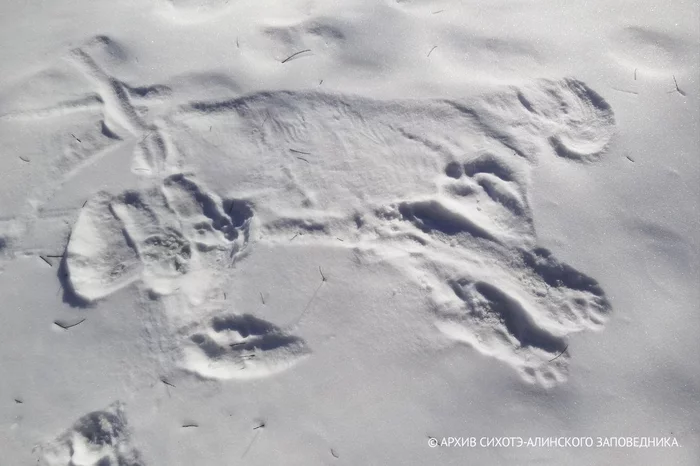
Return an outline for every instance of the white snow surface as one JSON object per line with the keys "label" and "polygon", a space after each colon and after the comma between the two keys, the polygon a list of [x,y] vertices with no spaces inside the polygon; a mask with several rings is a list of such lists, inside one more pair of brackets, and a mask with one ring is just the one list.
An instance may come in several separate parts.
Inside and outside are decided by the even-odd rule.
{"label": "white snow surface", "polygon": [[[295,465],[698,465],[700,458],[700,10],[698,2],[509,0],[407,0],[285,1],[212,0],[8,1],[0,12],[0,465],[86,466]],[[487,439],[592,438],[594,447],[482,445]],[[673,438],[673,447],[597,446],[598,439]],[[451,437],[476,439],[476,446],[430,446]]]}

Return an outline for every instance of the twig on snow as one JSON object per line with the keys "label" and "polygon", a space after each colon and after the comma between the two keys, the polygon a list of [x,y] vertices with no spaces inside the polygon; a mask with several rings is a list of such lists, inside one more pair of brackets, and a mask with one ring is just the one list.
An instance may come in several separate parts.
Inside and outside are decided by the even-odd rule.
{"label": "twig on snow", "polygon": [[297,154],[308,155],[312,155],[311,153],[294,149],[290,148],[289,151]]}
{"label": "twig on snow", "polygon": [[686,96],[685,92],[680,89],[674,74],[673,77],[673,78],[675,86],[675,91],[679,93],[680,95],[685,96]]}
{"label": "twig on snow", "polygon": [[562,355],[567,351],[569,345],[567,344],[563,351],[562,351],[556,356],[548,361],[548,362],[552,362],[558,358]]}
{"label": "twig on snow", "polygon": [[73,324],[65,324],[60,321],[54,321],[54,324],[63,329],[63,330],[67,330],[78,325],[82,323],[87,319],[85,318],[84,318],[79,321]]}
{"label": "twig on snow", "polygon": [[171,387],[176,388],[176,386],[168,381],[168,380],[163,377],[161,377],[160,380],[162,383],[166,385]]}
{"label": "twig on snow", "polygon": [[285,63],[292,59],[293,58],[303,53],[312,51],[310,50],[312,49],[307,49],[300,51],[293,54],[288,57],[281,62],[281,63]]}

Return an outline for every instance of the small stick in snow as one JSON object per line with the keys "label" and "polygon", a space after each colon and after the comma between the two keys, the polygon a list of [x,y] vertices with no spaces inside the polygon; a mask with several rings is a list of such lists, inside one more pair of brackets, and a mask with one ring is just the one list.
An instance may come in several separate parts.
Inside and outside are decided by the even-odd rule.
{"label": "small stick in snow", "polygon": [[429,57],[433,51],[437,48],[437,45],[436,45],[434,46],[433,46],[429,52],[428,51],[427,57]]}
{"label": "small stick in snow", "polygon": [[240,48],[239,39],[240,38],[236,37],[236,44],[237,48]]}
{"label": "small stick in snow", "polygon": [[290,240],[290,242],[296,238],[299,234],[298,233],[294,235]]}
{"label": "small stick in snow", "polygon": [[635,162],[630,156],[626,156],[626,157],[629,161],[634,163]]}
{"label": "small stick in snow", "polygon": [[675,91],[679,93],[680,95],[685,96],[686,96],[685,92],[682,91],[679,87],[676,79],[674,74],[673,78],[675,86]]}
{"label": "small stick in snow", "polygon": [[322,78],[319,83],[319,85],[322,85],[324,80]]}
{"label": "small stick in snow", "polygon": [[618,88],[614,87],[611,87],[613,90],[624,93],[635,95],[639,95],[639,93],[635,91],[632,91]]}
{"label": "small stick in snow", "polygon": [[61,258],[65,255],[62,254],[60,255],[46,255],[47,258]]}
{"label": "small stick in snow", "polygon": [[182,428],[197,428],[199,427],[198,424],[192,423],[188,423],[190,424],[184,424],[183,423]]}
{"label": "small stick in snow", "polygon": [[88,201],[89,200],[85,200],[82,206],[80,207],[83,208],[84,208]]}
{"label": "small stick in snow", "polygon": [[440,10],[432,12],[432,14],[438,14],[443,12],[446,10]]}
{"label": "small stick in snow", "polygon": [[293,54],[288,57],[281,62],[283,64],[295,57],[303,53],[312,51],[310,50],[312,49],[307,49],[300,51]]}
{"label": "small stick in snow", "polygon": [[567,351],[569,345],[567,344],[563,351],[553,358],[548,361],[549,362],[551,363],[552,362],[558,358]]}
{"label": "small stick in snow", "polygon": [[224,300],[228,299],[227,298],[227,295],[224,291],[223,296],[224,294]]}
{"label": "small stick in snow", "polygon": [[306,159],[302,157],[299,156],[295,157],[300,160],[305,161],[305,162],[310,164],[310,162]]}
{"label": "small stick in snow", "polygon": [[176,388],[176,386],[168,381],[168,380],[163,377],[161,377],[160,380],[162,383],[166,385],[171,387]]}
{"label": "small stick in snow", "polygon": [[308,155],[312,155],[311,153],[294,149],[290,148],[289,151],[297,154]]}
{"label": "small stick in snow", "polygon": [[637,80],[637,68],[635,68],[634,71],[634,80]]}
{"label": "small stick in snow", "polygon": [[319,271],[322,278],[322,282],[326,282],[327,280],[327,279],[323,273],[321,268],[319,265]]}
{"label": "small stick in snow", "polygon": [[45,258],[44,256],[40,255],[38,256],[51,267],[52,267],[52,263]]}
{"label": "small stick in snow", "polygon": [[253,430],[258,430],[256,429],[264,428],[266,425],[264,421],[262,422],[258,425],[259,426],[253,428]]}
{"label": "small stick in snow", "polygon": [[22,156],[19,156],[20,160],[25,161],[23,162],[29,163],[30,161],[30,160]]}
{"label": "small stick in snow", "polygon": [[260,292],[260,297],[263,305],[265,305],[265,300],[262,292]]}
{"label": "small stick in snow", "polygon": [[81,144],[82,144],[82,141],[78,138],[72,133],[69,134],[75,139],[75,140]]}
{"label": "small stick in snow", "polygon": [[84,318],[79,321],[73,324],[65,324],[59,321],[54,321],[54,324],[63,329],[63,330],[67,330],[78,325],[82,323],[87,319],[85,318]]}
{"label": "small stick in snow", "polygon": [[21,399],[17,398],[14,399],[15,403],[19,404],[23,404],[23,401]]}
{"label": "small stick in snow", "polygon": [[331,448],[330,450],[331,454],[334,458],[339,458],[339,456],[335,451],[335,450]]}

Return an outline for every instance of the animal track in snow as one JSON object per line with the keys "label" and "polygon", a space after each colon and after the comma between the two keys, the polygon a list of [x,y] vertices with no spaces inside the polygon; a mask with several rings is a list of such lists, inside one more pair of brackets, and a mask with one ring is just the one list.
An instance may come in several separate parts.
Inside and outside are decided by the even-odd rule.
{"label": "animal track in snow", "polygon": [[111,207],[112,197],[104,192],[89,201],[82,210],[72,230],[71,237],[66,250],[65,263],[69,278],[65,292],[74,294],[82,300],[89,302],[111,294],[136,280],[143,271],[143,264],[139,259],[138,253],[128,242],[124,234],[123,225],[114,214]]}
{"label": "animal track in snow", "polygon": [[549,251],[540,248],[530,251],[499,248],[472,248],[490,263],[490,268],[482,274],[475,273],[473,267],[463,267],[458,259],[463,253],[455,258],[435,257],[429,259],[428,269],[439,269],[438,279],[425,277],[421,278],[433,292],[436,313],[439,317],[436,325],[447,336],[455,340],[465,342],[481,352],[506,362],[516,368],[526,380],[540,383],[546,386],[563,380],[567,372],[568,354],[561,354],[567,347],[566,336],[579,331],[600,328],[610,310],[610,303],[595,280],[556,260]]}
{"label": "animal track in snow", "polygon": [[456,181],[447,180],[442,186],[443,191],[449,196],[459,198],[463,206],[470,206],[475,212],[486,214],[499,230],[521,238],[534,238],[534,228],[532,224],[532,214],[528,205],[524,175],[515,171],[516,162],[487,152],[479,155],[474,158],[463,163],[455,161],[449,162],[445,168],[445,174]]}
{"label": "animal track in snow", "polygon": [[[527,380],[549,385],[562,381],[567,375],[568,357],[567,353],[548,363],[562,351],[568,334],[601,326],[611,306],[594,280],[555,260],[550,253],[538,247],[527,191],[532,161],[548,155],[561,156],[561,151],[550,145],[553,137],[587,149],[579,152],[591,161],[602,154],[613,132],[610,108],[582,83],[566,79],[561,82],[544,81],[530,89],[515,90],[465,103],[381,102],[308,93],[277,93],[224,102],[196,103],[172,119],[177,123],[181,118],[196,121],[192,113],[215,120],[222,131],[254,142],[247,148],[260,156],[256,162],[266,170],[243,166],[241,171],[268,178],[266,185],[281,185],[277,209],[263,212],[260,221],[267,242],[289,242],[294,231],[310,233],[295,241],[329,242],[337,245],[336,234],[344,236],[344,245],[373,251],[430,288],[438,327],[448,338],[466,343],[513,366]],[[347,156],[315,158],[310,150],[308,163],[298,167],[274,154],[255,152],[256,143],[266,147],[311,147],[342,151]],[[377,153],[401,159],[401,172],[383,164]],[[349,197],[357,199],[355,212],[343,216],[341,206]],[[293,196],[284,196],[287,176],[294,178]],[[233,352],[218,350],[208,353],[239,361]],[[282,163],[284,169],[277,183],[273,167]],[[211,349],[209,337],[200,333],[200,344]],[[200,359],[199,368],[207,352],[195,343]],[[324,193],[316,199],[307,187]],[[357,230],[357,212],[364,220]],[[471,132],[482,147],[475,148]],[[248,181],[241,177],[236,180],[245,185]],[[209,362],[218,368],[224,362]]]}
{"label": "animal track in snow", "polygon": [[122,403],[117,402],[103,410],[89,413],[82,417],[69,429],[55,440],[41,447],[43,466],[104,466],[108,465],[131,466],[143,466],[138,451],[131,446],[129,433]]}
{"label": "animal track in snow", "polygon": [[[429,289],[438,328],[451,339],[464,342],[515,367],[526,379],[550,385],[564,379],[567,371],[568,352],[549,364],[570,333],[601,327],[611,306],[597,283],[538,247],[528,193],[533,163],[553,156],[590,163],[604,155],[616,131],[613,111],[601,96],[576,79],[546,80],[460,100],[385,101],[315,92],[266,92],[224,101],[194,101],[154,120],[149,108],[152,95],[167,99],[167,88],[129,86],[108,74],[128,52],[104,37],[73,51],[71,60],[93,85],[104,111],[100,119],[113,137],[138,141],[131,166],[135,174],[146,175],[146,187],[116,195],[101,194],[88,203],[76,222],[65,260],[70,286],[83,300],[94,301],[136,281],[157,296],[183,295],[192,307],[206,306],[226,278],[228,268],[254,240],[286,245],[299,232],[293,244],[322,243],[365,250],[391,263]],[[219,378],[241,366],[243,354],[226,345],[224,333],[208,328],[186,335],[187,364]],[[263,352],[268,361],[296,361],[299,339]],[[247,200],[223,199],[214,193],[230,193],[232,185]],[[256,339],[277,342],[281,331],[274,329]],[[197,174],[197,178],[180,174],[183,165]],[[249,375],[259,367],[246,360]],[[305,151],[302,162],[290,150]],[[251,234],[253,223],[265,236]]]}
{"label": "animal track in snow", "polygon": [[[577,161],[594,161],[605,151],[614,133],[615,118],[612,109],[602,96],[580,81],[568,78],[558,82],[549,81],[543,86],[528,86],[505,93],[497,99],[486,99],[477,111],[481,110],[486,117],[482,120],[490,127],[497,123],[507,134],[506,139],[517,141],[527,141],[527,133],[531,134],[530,140],[538,140],[542,138],[543,132],[548,133],[547,140],[551,147],[558,156]],[[531,122],[521,121],[516,125],[500,125],[513,118],[512,107],[502,105],[504,99],[519,102],[532,118]]]}
{"label": "animal track in snow", "polygon": [[[74,48],[60,60],[41,72],[25,86],[49,87],[55,82],[60,85],[54,87],[87,88],[81,97],[75,89],[64,99],[44,108],[18,109],[0,115],[0,120],[36,121],[71,114],[71,120],[65,119],[60,124],[69,128],[60,135],[61,155],[52,161],[56,171],[64,177],[82,169],[101,157],[111,148],[136,140],[134,171],[137,175],[157,174],[168,155],[167,139],[154,119],[149,115],[148,106],[157,103],[171,94],[171,90],[165,85],[132,86],[111,76],[107,70],[114,69],[129,61],[129,51],[120,43],[106,36],[97,36]],[[69,125],[71,121],[77,121],[83,126],[86,116],[91,123],[77,129]],[[57,98],[52,94],[45,99],[53,102]],[[30,87],[26,90],[33,93],[37,90]],[[6,96],[0,96],[0,100],[6,100]],[[96,119],[93,114],[100,115]]]}
{"label": "animal track in snow", "polygon": [[[231,200],[223,201],[216,195],[209,193],[187,177],[178,174],[166,178],[160,186],[140,191],[129,191],[117,196],[102,194],[90,201],[82,211],[75,225],[66,252],[66,269],[72,292],[88,302],[100,299],[133,282],[140,279],[148,289],[162,295],[172,294],[183,286],[189,292],[196,293],[189,286],[212,287],[220,280],[224,269],[230,265],[246,247],[253,210],[243,201]],[[199,289],[196,294],[205,294],[208,289]],[[232,216],[223,211],[227,205]]]}
{"label": "animal track in snow", "polygon": [[285,370],[298,362],[310,352],[302,339],[287,334],[275,326],[251,315],[231,315],[221,314],[212,318],[208,324],[189,331],[184,335],[188,340],[184,346],[184,367],[204,377],[220,379],[243,379],[261,377]]}
{"label": "animal track in snow", "polygon": [[[564,380],[568,370],[568,354],[559,354],[566,349],[567,336],[580,331],[600,329],[610,312],[611,306],[599,284],[593,279],[554,258],[550,251],[536,246],[534,227],[527,209],[512,219],[512,229],[507,223],[498,221],[498,216],[505,210],[485,192],[476,188],[466,199],[458,196],[454,199],[439,197],[400,202],[377,210],[375,217],[366,217],[363,228],[373,232],[358,246],[380,258],[386,258],[428,290],[436,317],[436,327],[450,339],[468,344],[480,352],[505,362],[516,368],[525,380],[548,386]],[[472,202],[472,198],[481,196],[481,203]],[[516,185],[512,190],[517,193],[521,189]],[[483,205],[480,212],[473,206]]]}

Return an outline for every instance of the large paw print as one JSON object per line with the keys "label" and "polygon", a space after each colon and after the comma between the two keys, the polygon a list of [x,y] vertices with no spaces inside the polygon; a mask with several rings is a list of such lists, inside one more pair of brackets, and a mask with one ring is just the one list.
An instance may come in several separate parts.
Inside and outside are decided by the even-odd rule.
{"label": "large paw print", "polygon": [[140,191],[128,191],[118,196],[100,195],[86,204],[77,221],[67,248],[66,265],[71,291],[87,302],[102,298],[139,279],[149,290],[165,295],[175,292],[183,286],[182,278],[194,274],[207,275],[204,281],[214,287],[216,281],[247,246],[253,211],[247,202],[239,200],[223,200],[182,175],[175,175],[165,179],[161,187]]}
{"label": "large paw print", "polygon": [[270,323],[250,315],[223,315],[212,318],[209,323],[192,331],[188,330],[184,332],[185,339],[183,365],[187,369],[203,377],[219,379],[242,379],[263,377],[286,369],[294,365],[310,353],[303,339],[288,334]]}

